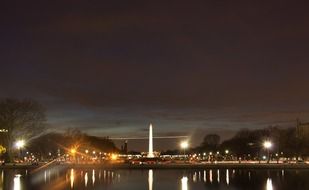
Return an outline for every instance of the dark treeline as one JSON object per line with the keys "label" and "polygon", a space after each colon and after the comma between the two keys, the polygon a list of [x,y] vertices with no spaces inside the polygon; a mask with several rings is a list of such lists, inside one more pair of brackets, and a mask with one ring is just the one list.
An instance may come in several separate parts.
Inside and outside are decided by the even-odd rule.
{"label": "dark treeline", "polygon": [[16,154],[16,144],[18,141],[31,139],[43,133],[46,129],[46,123],[45,108],[39,103],[33,100],[29,99],[21,99],[23,100],[7,98],[5,99],[0,99],[0,145],[2,150],[0,156],[4,155],[6,162],[12,162],[13,160],[14,154]]}
{"label": "dark treeline", "polygon": [[57,157],[59,153],[61,156],[65,153],[69,153],[71,149],[76,149],[76,151],[82,153],[80,154],[85,154],[85,150],[88,150],[91,155],[94,150],[96,153],[103,152],[111,153],[114,152],[118,152],[118,150],[113,142],[107,137],[101,137],[91,136],[84,133],[76,129],[69,129],[64,133],[59,133],[53,132],[42,135],[39,137],[32,140],[27,147],[27,151],[28,151],[36,155],[41,157],[42,160],[48,157]]}
{"label": "dark treeline", "polygon": [[[218,151],[221,155],[225,155],[228,150],[228,154],[232,155],[246,159],[260,159],[264,155],[266,155],[267,151],[263,146],[263,144],[266,140],[271,141],[273,146],[271,147],[270,152],[272,158],[286,157],[290,158],[299,157],[309,157],[309,135],[298,134],[296,127],[284,128],[272,127],[267,128],[252,130],[247,129],[243,129],[237,132],[233,137],[222,142],[220,140],[220,136],[216,134],[210,134],[206,135],[199,146],[192,148],[186,152],[191,154],[196,153],[202,155],[206,153],[208,156],[211,151],[215,155]],[[179,149],[169,150],[162,152],[162,154],[174,155],[179,154],[184,154],[183,150]]]}
{"label": "dark treeline", "polygon": [[205,152],[214,151],[212,152],[218,151],[223,152],[227,149],[231,155],[232,154],[240,157],[247,157],[256,158],[260,157],[266,151],[263,146],[263,142],[267,140],[271,141],[273,145],[271,149],[271,154],[280,156],[289,157],[303,157],[309,155],[309,136],[302,136],[302,134],[297,134],[297,131],[295,127],[293,128],[280,129],[277,127],[269,127],[269,128],[253,130],[243,129],[237,132],[234,137],[231,138],[220,143],[220,136],[214,134],[210,134],[205,136],[201,145],[197,147],[192,149],[192,151],[201,153]]}

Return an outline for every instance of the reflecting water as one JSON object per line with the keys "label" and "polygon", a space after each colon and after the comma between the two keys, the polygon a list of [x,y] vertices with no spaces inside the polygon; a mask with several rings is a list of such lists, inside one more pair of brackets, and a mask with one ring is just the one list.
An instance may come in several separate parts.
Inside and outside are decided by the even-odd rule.
{"label": "reflecting water", "polygon": [[150,169],[148,173],[148,183],[149,189],[148,187],[149,190],[153,190],[153,170]]}
{"label": "reflecting water", "polygon": [[140,190],[160,190],[164,189],[173,190],[194,190],[205,189],[224,190],[228,189],[235,190],[244,190],[248,189],[253,190],[289,190],[287,189],[300,190],[309,189],[309,170],[232,170],[228,169],[196,170],[115,170],[95,169],[92,168],[84,169],[71,168],[67,169],[60,166],[39,171],[33,170],[17,170],[13,169],[9,170],[0,170],[0,190],[29,190],[36,189],[49,190],[47,189],[58,190],[104,189],[113,190],[129,189]]}
{"label": "reflecting water", "polygon": [[86,172],[85,175],[84,179],[85,183],[85,187],[87,187],[88,181],[88,172]]}
{"label": "reflecting water", "polygon": [[188,178],[184,176],[184,177],[181,178],[181,190],[188,190]]}
{"label": "reflecting water", "polygon": [[74,179],[75,179],[74,175],[75,177],[74,173],[74,169],[71,169],[70,178],[70,182],[71,186],[70,184],[71,188],[72,190],[74,186]]}
{"label": "reflecting water", "polygon": [[21,178],[20,180],[21,175],[20,174],[16,174],[14,178],[14,184],[13,189],[16,190],[21,190]]}
{"label": "reflecting water", "polygon": [[95,170],[93,168],[92,173],[92,185],[96,184],[95,183]]}
{"label": "reflecting water", "polygon": [[4,186],[3,182],[4,178],[4,171],[1,171],[0,180],[0,190],[3,190],[3,186]]}
{"label": "reflecting water", "polygon": [[273,188],[272,179],[270,178],[268,178],[266,184],[266,190],[273,190]]}
{"label": "reflecting water", "polygon": [[226,184],[229,185],[229,171],[230,170],[226,169]]}

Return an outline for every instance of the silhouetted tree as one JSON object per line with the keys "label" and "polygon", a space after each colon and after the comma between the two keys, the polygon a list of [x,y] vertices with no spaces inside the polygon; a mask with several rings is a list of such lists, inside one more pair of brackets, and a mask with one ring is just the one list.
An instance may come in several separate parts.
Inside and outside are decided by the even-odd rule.
{"label": "silhouetted tree", "polygon": [[201,144],[200,148],[199,146],[200,151],[214,151],[218,149],[220,142],[220,136],[216,134],[209,134],[205,136],[202,143]]}
{"label": "silhouetted tree", "polygon": [[7,130],[7,134],[6,132],[3,139],[2,139],[7,150],[7,156],[6,161],[12,161],[13,148],[15,140],[22,139],[29,140],[37,135],[41,134],[44,130],[45,123],[46,119],[45,115],[45,111],[42,106],[38,102],[31,100],[6,99],[5,99],[0,101],[0,128]]}
{"label": "silhouetted tree", "polygon": [[84,153],[85,150],[100,152],[119,152],[115,145],[110,139],[103,137],[90,136],[78,130],[71,129],[64,133],[48,133],[41,136],[37,138],[32,140],[31,144],[29,144],[28,149],[30,152],[40,156],[41,160],[49,157],[49,153],[56,156],[59,150],[61,154],[68,152],[72,147],[77,148],[77,151]]}
{"label": "silhouetted tree", "polygon": [[252,156],[258,156],[260,157],[262,153],[266,151],[263,147],[263,142],[267,139],[272,141],[273,145],[271,152],[274,154],[277,153],[282,156],[281,151],[284,156],[290,157],[299,156],[308,156],[309,152],[309,138],[303,137],[297,137],[296,130],[293,126],[292,128],[280,129],[277,127],[269,127],[264,129],[251,130],[245,129],[240,130],[233,138],[224,141],[220,146],[221,149],[228,149],[232,152],[238,156],[244,156],[249,154]]}

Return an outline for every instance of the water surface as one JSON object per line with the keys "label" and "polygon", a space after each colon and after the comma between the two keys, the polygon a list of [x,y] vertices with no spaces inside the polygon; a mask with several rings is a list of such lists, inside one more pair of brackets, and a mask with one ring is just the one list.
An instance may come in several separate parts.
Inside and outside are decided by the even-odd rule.
{"label": "water surface", "polygon": [[74,189],[78,190],[91,189],[122,190],[126,189],[135,190],[190,190],[197,190],[201,189],[210,190],[285,190],[304,190],[309,189],[309,170],[235,170],[231,169],[193,170],[174,170],[170,169],[162,170],[118,170],[92,169],[69,169],[61,167],[39,170],[16,170],[14,169],[0,170],[0,190],[12,189],[15,190],[32,190],[39,189],[46,190],[50,189],[55,190],[67,190]]}

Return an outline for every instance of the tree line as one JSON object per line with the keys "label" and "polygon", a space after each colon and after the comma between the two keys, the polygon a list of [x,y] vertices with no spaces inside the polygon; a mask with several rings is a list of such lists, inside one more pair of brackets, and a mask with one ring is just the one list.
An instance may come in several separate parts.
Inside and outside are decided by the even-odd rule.
{"label": "tree line", "polygon": [[237,132],[231,139],[224,140],[223,142],[220,142],[220,136],[216,134],[209,134],[205,136],[202,142],[199,146],[192,149],[191,151],[198,152],[203,153],[201,152],[218,151],[223,152],[226,150],[228,150],[230,154],[236,155],[238,157],[242,157],[259,158],[263,154],[265,154],[265,149],[263,146],[263,142],[268,141],[272,142],[272,146],[270,150],[271,154],[275,155],[278,157],[282,156],[287,157],[304,157],[309,156],[309,136],[299,136],[297,133],[296,127],[283,128],[275,127],[267,127],[269,128],[251,130],[247,129],[242,129]]}
{"label": "tree line", "polygon": [[69,129],[63,133],[52,132],[48,133],[47,130],[46,116],[44,107],[39,103],[33,100],[27,99],[20,100],[18,99],[1,99],[0,104],[0,156],[4,158],[8,163],[14,161],[14,158],[18,156],[20,150],[16,146],[16,142],[23,140],[26,142],[25,149],[28,152],[38,155],[42,158],[46,157],[46,156],[62,154],[69,151],[69,149],[73,147],[82,149],[91,148],[91,151],[103,151],[107,152],[118,151],[115,145],[111,140],[107,138],[91,136],[81,132],[81,131],[74,129]]}

